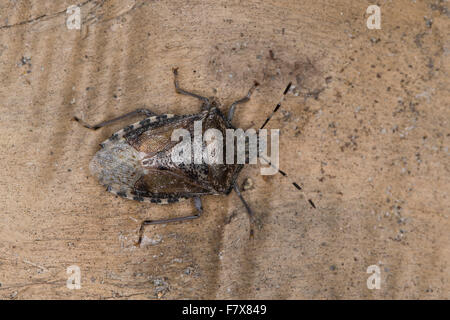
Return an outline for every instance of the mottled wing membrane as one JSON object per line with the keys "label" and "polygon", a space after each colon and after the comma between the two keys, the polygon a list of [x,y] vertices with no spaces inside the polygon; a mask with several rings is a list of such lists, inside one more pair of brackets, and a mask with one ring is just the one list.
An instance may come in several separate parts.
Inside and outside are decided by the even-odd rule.
{"label": "mottled wing membrane", "polygon": [[171,171],[158,169],[150,169],[147,174],[141,177],[135,184],[135,190],[138,195],[149,197],[159,197],[163,198],[172,197],[176,197],[176,195],[182,195],[184,196],[188,193],[199,195],[212,193],[211,191],[205,188],[188,177],[189,176],[179,174]]}
{"label": "mottled wing membrane", "polygon": [[131,131],[124,135],[124,137],[130,145],[134,147],[138,151],[148,154],[146,157],[151,157],[158,153],[172,149],[179,141],[171,141],[172,132],[176,129],[186,129],[193,132],[193,121],[200,119],[199,115],[190,115],[188,116],[177,116],[167,120],[149,124]]}

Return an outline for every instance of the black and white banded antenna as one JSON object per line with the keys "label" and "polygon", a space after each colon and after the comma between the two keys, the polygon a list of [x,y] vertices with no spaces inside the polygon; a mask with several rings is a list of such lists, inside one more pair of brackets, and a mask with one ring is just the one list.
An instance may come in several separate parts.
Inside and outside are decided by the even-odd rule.
{"label": "black and white banded antenna", "polygon": [[281,104],[285,98],[285,97],[290,90],[292,86],[292,82],[289,82],[289,83],[284,91],[282,96],[281,98],[272,112],[267,118],[263,124],[260,128],[262,130],[271,119],[276,112],[280,109],[281,105]]}
{"label": "black and white banded antenna", "polygon": [[[292,87],[293,90],[292,82],[289,82],[289,83],[283,93],[283,95],[272,112],[267,118],[261,127],[260,130],[264,128],[266,125],[280,108],[281,108],[281,105],[285,98],[288,93],[289,93]],[[307,197],[303,189],[297,182],[293,181],[291,183],[297,190],[301,191],[304,197],[308,199],[308,203],[312,206],[312,208],[316,209],[316,207],[313,201]],[[266,158],[265,157],[260,155],[260,159],[261,158],[268,164],[284,177],[288,179],[288,177],[287,173],[278,168],[274,165]]]}

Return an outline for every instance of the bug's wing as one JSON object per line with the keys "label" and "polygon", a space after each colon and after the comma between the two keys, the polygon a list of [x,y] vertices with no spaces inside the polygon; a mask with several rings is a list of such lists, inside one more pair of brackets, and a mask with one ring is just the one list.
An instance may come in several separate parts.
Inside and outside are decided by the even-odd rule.
{"label": "bug's wing", "polygon": [[211,194],[212,192],[197,182],[181,172],[181,174],[168,170],[150,169],[147,174],[143,175],[136,183],[134,188],[137,194],[148,197],[160,197],[162,198],[180,196],[190,196]]}
{"label": "bug's wing", "polygon": [[171,137],[174,130],[179,129],[186,129],[193,137],[194,125],[194,121],[203,119],[206,114],[195,114],[197,115],[179,116],[136,128],[124,135],[124,139],[141,155],[144,161],[142,161],[144,174],[134,184],[132,192],[144,197],[172,198],[178,196],[190,197],[214,193],[215,192],[196,175],[197,170],[187,170],[174,164],[171,159],[171,150],[180,141],[172,141]]}
{"label": "bug's wing", "polygon": [[193,135],[193,122],[197,120],[201,120],[201,115],[189,115],[187,116],[178,116],[168,119],[161,119],[160,121],[146,125],[143,125],[132,130],[124,135],[125,140],[134,148],[139,152],[146,154],[146,158],[154,156],[159,153],[172,149],[180,141],[172,141],[171,138],[173,131],[177,129],[186,129]]}

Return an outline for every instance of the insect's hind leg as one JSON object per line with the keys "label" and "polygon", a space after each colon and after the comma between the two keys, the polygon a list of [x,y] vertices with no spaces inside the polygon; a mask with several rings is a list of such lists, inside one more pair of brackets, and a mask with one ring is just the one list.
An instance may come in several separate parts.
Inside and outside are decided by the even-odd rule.
{"label": "insect's hind leg", "polygon": [[253,212],[250,207],[241,194],[240,190],[237,184],[237,182],[235,182],[234,187],[234,189],[236,193],[244,205],[247,211],[249,217],[250,225],[250,238],[252,238],[254,234],[253,225],[254,220],[254,216]]}
{"label": "insect's hind leg", "polygon": [[177,93],[187,95],[198,99],[204,102],[205,104],[209,105],[210,103],[208,98],[204,97],[194,93],[186,91],[187,90],[182,89],[179,87],[178,78],[178,68],[173,68],[174,79],[174,83],[175,89]]}
{"label": "insect's hind leg", "polygon": [[163,224],[184,221],[191,220],[199,218],[203,212],[202,202],[200,197],[194,197],[194,202],[197,212],[195,215],[174,218],[155,220],[144,220],[141,224],[141,226],[139,232],[139,237],[136,246],[140,246],[142,240],[144,228],[147,225]]}
{"label": "insect's hind leg", "polygon": [[126,118],[138,115],[144,115],[147,117],[153,116],[157,115],[157,114],[148,109],[137,109],[133,111],[123,115],[94,125],[90,125],[79,118],[75,116],[74,119],[75,120],[80,123],[85,127],[89,129],[96,130],[100,128],[117,122]]}
{"label": "insect's hind leg", "polygon": [[230,124],[233,118],[236,106],[238,104],[244,103],[250,100],[250,98],[254,90],[259,84],[259,83],[255,81],[253,86],[251,87],[246,96],[232,103],[232,104],[230,107],[228,114],[228,120]]}

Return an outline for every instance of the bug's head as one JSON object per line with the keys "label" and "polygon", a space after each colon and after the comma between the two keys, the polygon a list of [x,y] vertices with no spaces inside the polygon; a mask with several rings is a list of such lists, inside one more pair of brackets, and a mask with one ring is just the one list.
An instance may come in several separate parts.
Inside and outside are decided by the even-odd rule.
{"label": "bug's head", "polygon": [[218,108],[220,104],[219,103],[217,99],[218,98],[212,97],[209,98],[210,103],[210,107],[212,108],[214,107]]}
{"label": "bug's head", "polygon": [[204,102],[202,105],[202,110],[209,110],[213,108],[219,108],[220,105],[217,99],[218,98],[213,97],[209,97],[207,102]]}

